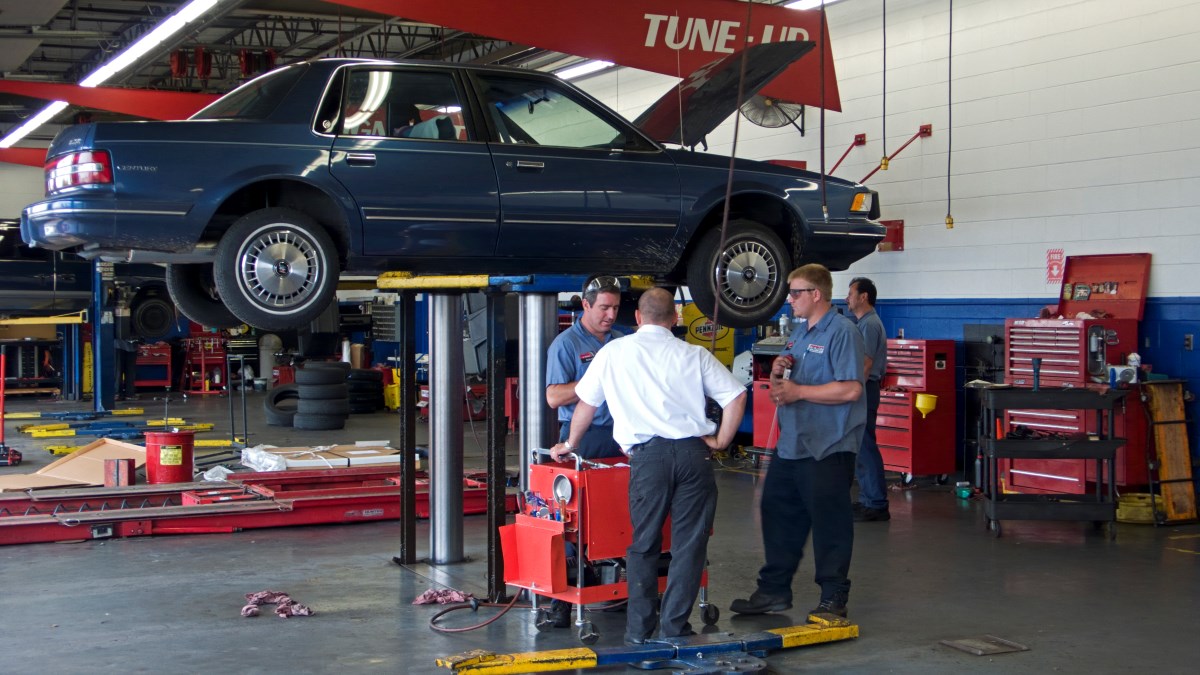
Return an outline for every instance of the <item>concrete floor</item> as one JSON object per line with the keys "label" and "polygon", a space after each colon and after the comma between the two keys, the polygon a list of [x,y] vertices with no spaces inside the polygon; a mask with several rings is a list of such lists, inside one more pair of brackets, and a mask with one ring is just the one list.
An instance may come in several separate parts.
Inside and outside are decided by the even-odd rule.
{"label": "concrete floor", "polygon": [[[230,534],[187,535],[0,547],[4,582],[0,605],[5,624],[0,673],[203,672],[272,673],[436,673],[435,658],[480,648],[503,653],[578,647],[573,628],[537,633],[528,611],[515,610],[482,630],[446,635],[428,628],[436,608],[409,604],[423,590],[447,586],[486,596],[485,517],[465,518],[466,563],[442,566],[393,564],[400,532],[397,522],[267,529]],[[862,629],[858,640],[774,653],[767,659],[773,673],[961,673],[1104,673],[1151,668],[1156,673],[1194,673],[1200,657],[1195,641],[1200,593],[1200,526],[1164,527],[1119,524],[1115,543],[1080,522],[1006,522],[1002,539],[985,532],[981,503],[956,499],[948,489],[918,479],[917,489],[892,493],[891,522],[857,524],[850,616]],[[727,612],[730,600],[749,593],[762,558],[756,503],[761,474],[744,463],[719,470],[720,508],[710,552],[710,596],[723,614],[715,629],[740,633],[801,623],[818,596],[807,559],[795,581],[796,611],[741,619]],[[251,430],[256,441],[284,445],[394,438],[397,423],[394,415],[353,416],[344,432],[302,432],[265,426],[258,421],[262,394],[250,394]],[[242,619],[243,594],[268,589],[286,591],[317,614],[283,621],[270,614]],[[1029,646],[1028,652],[978,657],[939,645],[940,640],[993,635]],[[228,403],[223,399],[194,399],[171,406],[171,414],[219,424],[209,438],[228,432]],[[31,472],[54,459],[8,422],[6,440],[26,454],[23,466],[0,468],[0,474]],[[604,647],[620,645],[624,613],[590,612]],[[484,428],[465,431],[466,467],[483,467]],[[9,399],[9,411],[81,409],[84,405]],[[475,624],[493,612],[484,608],[477,617],[461,611],[447,618],[448,625]],[[516,466],[515,437],[508,438],[510,466]],[[419,522],[418,533],[427,552],[427,521]]]}

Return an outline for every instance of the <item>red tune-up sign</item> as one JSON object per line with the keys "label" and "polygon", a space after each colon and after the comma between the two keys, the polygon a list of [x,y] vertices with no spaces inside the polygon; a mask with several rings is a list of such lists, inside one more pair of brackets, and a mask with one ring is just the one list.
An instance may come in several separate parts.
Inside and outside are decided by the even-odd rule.
{"label": "red tune-up sign", "polygon": [[503,2],[487,0],[327,0],[332,3],[435,24],[547,49],[683,78],[707,64],[749,46],[784,41],[816,41],[817,52],[795,63],[763,90],[764,95],[836,111],[841,109],[827,27],[822,26],[821,13],[731,0],[608,0],[602,3],[579,0],[526,0]]}

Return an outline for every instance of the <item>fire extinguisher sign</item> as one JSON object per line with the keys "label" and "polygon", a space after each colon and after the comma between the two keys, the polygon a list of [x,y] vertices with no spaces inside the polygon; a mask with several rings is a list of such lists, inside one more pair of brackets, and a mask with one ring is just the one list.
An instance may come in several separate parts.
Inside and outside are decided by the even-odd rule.
{"label": "fire extinguisher sign", "polygon": [[1065,260],[1064,249],[1048,249],[1046,253],[1046,281],[1047,285],[1054,284],[1061,284],[1063,280]]}

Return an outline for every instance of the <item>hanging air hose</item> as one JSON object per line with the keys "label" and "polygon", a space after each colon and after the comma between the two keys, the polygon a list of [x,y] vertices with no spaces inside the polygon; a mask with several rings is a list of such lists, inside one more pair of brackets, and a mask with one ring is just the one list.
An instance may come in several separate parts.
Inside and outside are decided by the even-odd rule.
{"label": "hanging air hose", "polygon": [[882,111],[881,115],[882,129],[882,133],[881,137],[883,152],[879,166],[881,170],[888,170],[889,162],[887,148],[886,119],[887,78],[887,44],[886,13],[886,0],[882,0]]}
{"label": "hanging air hose", "polygon": [[948,91],[947,114],[947,212],[945,219],[946,229],[954,229],[954,220],[951,214],[951,160],[952,138],[952,57],[953,13],[953,0],[949,0],[948,54],[947,62],[948,66],[947,93]]}

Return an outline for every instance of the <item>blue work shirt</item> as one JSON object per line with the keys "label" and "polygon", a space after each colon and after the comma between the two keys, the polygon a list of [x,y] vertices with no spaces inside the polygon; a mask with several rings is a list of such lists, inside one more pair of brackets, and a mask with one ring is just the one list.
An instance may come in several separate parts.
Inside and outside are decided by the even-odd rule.
{"label": "blue work shirt", "polygon": [[[823,459],[836,452],[858,452],[866,425],[867,399],[864,393],[857,401],[831,405],[805,401],[796,401],[779,407],[780,436],[777,448],[778,456],[785,459]],[[838,381],[856,381],[864,385],[864,345],[862,336],[855,325],[847,318],[831,309],[814,325],[800,324],[791,334],[783,353],[791,355],[794,359],[790,380],[801,385],[818,385]]]}
{"label": "blue work shirt", "polygon": [[[548,350],[547,361],[546,385],[568,384],[580,380],[590,365],[595,355],[606,343],[623,335],[617,331],[610,331],[606,341],[599,340],[583,327],[581,320],[565,330],[554,339]],[[602,404],[596,411],[591,426],[611,426],[613,422],[607,404]],[[557,410],[558,422],[569,422],[573,415],[576,404],[560,406]]]}
{"label": "blue work shirt", "polygon": [[887,342],[886,333],[882,321],[872,307],[862,317],[857,319],[857,326],[864,339],[865,355],[873,359],[872,366],[867,379],[877,382],[881,380],[885,372],[887,359]]}

